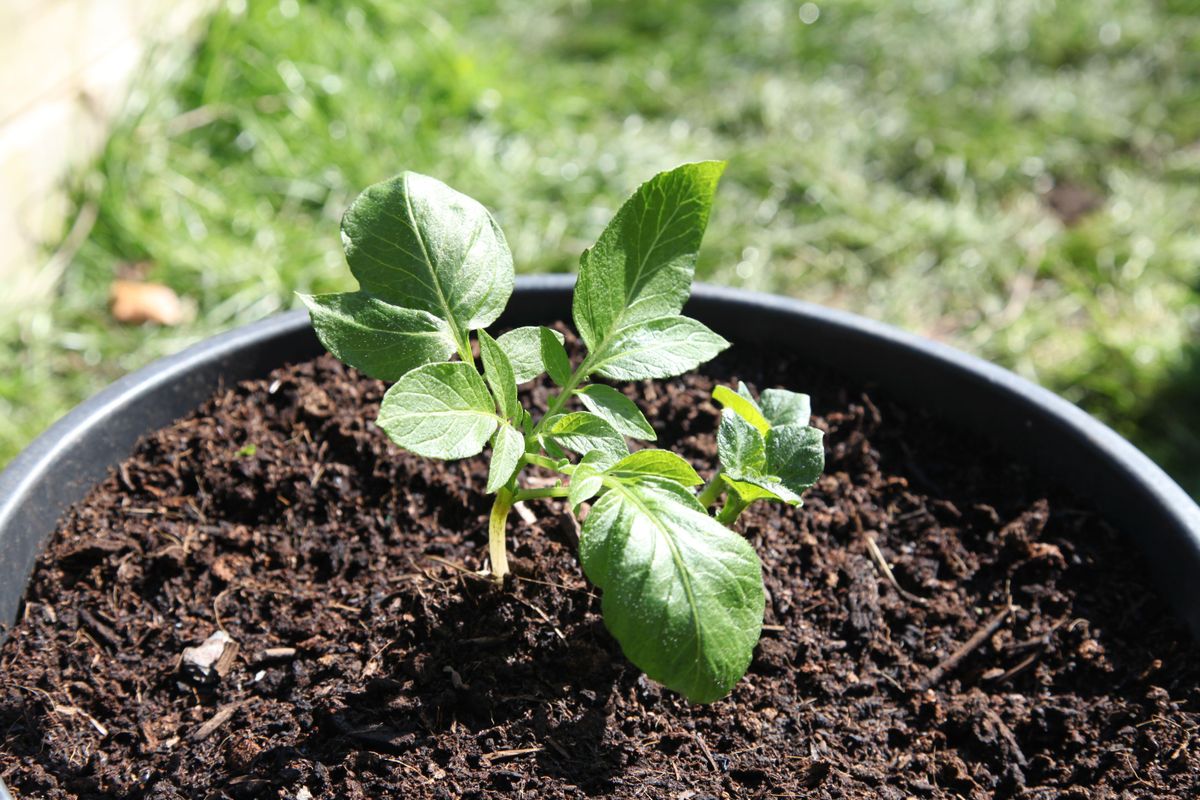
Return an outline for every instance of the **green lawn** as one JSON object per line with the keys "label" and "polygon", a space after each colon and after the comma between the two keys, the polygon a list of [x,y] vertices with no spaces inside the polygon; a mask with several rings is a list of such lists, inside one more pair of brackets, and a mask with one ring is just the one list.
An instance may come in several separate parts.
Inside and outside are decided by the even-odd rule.
{"label": "green lawn", "polygon": [[[865,313],[995,359],[1081,403],[1147,448],[1195,492],[1200,492],[1200,220],[1200,2],[892,0],[703,2],[536,0],[460,3],[283,2],[229,4],[213,18],[197,50],[164,81],[142,85],[95,168],[74,177],[79,207],[97,210],[96,224],[68,267],[54,301],[0,324],[0,357],[16,367],[0,374],[0,463],[78,400],[116,376],[208,334],[296,305],[292,292],[348,287],[336,225],[359,188],[406,168],[433,174],[490,206],[508,235],[520,272],[567,271],[625,194],[649,174],[691,158],[730,160],[699,266],[702,279],[784,293]],[[109,282],[132,264],[196,303],[196,321],[178,328],[122,327],[110,322],[104,305]],[[1068,228],[1046,202],[1054,186],[1093,199],[1099,207]]]}

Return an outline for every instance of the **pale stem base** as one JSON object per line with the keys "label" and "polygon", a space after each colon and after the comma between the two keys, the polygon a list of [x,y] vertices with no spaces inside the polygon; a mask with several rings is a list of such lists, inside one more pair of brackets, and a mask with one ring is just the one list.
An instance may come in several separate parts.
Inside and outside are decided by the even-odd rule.
{"label": "pale stem base", "polygon": [[509,571],[506,552],[506,523],[514,501],[514,494],[506,487],[498,490],[489,518],[489,559],[491,563],[492,579],[498,583],[502,583]]}

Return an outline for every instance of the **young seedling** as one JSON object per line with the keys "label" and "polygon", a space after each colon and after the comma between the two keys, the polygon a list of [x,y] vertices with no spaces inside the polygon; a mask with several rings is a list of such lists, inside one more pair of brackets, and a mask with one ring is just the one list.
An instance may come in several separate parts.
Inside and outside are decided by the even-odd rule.
{"label": "young seedling", "polygon": [[[743,385],[736,392],[720,386],[713,395],[725,408],[719,427],[720,468],[698,497],[693,488],[704,482],[689,463],[673,452],[648,448],[631,452],[626,438],[652,442],[657,435],[637,405],[605,382],[668,378],[695,368],[729,346],[724,338],[680,313],[690,293],[696,258],[724,163],[701,161],[659,174],[641,186],[617,213],[594,246],[582,254],[572,316],[587,353],[573,365],[559,334],[545,327],[521,327],[494,338],[484,329],[498,319],[514,288],[513,260],[501,231],[484,206],[429,177],[409,172],[365,189],[344,215],[342,233],[348,263],[361,288],[356,292],[303,297],[320,340],[335,356],[370,376],[394,383],[382,401],[377,423],[396,444],[426,458],[461,459],[492,449],[486,491],[495,495],[489,522],[489,553],[492,575],[501,582],[508,570],[505,543],[506,523],[514,502],[564,497],[577,514],[591,500],[580,531],[579,554],[586,576],[602,590],[602,616],[627,657],[651,678],[697,702],[711,702],[725,696],[746,671],[761,631],[765,599],[760,561],[748,541],[727,527],[755,499],[778,499],[795,505],[823,468],[821,433],[808,425],[808,397],[777,389],[766,390],[757,402]],[[558,389],[539,418],[520,405],[516,387],[547,373]],[[528,488],[519,478],[529,465],[557,472],[567,480],[548,487]],[[469,335],[475,331],[483,371],[474,359]],[[707,511],[724,493],[727,499],[713,518]]]}

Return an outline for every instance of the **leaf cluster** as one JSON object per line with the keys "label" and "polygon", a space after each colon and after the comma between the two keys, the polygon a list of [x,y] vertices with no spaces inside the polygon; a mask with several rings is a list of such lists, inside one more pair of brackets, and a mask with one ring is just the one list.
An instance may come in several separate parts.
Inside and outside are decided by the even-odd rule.
{"label": "leaf cluster", "polygon": [[[681,312],[691,290],[696,259],[724,163],[700,161],[661,173],[642,185],[621,207],[593,247],[583,252],[573,302],[573,320],[587,351],[576,364],[567,354],[562,335],[544,326],[519,327],[494,337],[486,330],[504,310],[514,285],[513,261],[502,232],[484,206],[432,178],[408,172],[364,190],[344,215],[342,233],[347,261],[361,288],[355,292],[304,297],[318,338],[335,356],[370,376],[394,383],[384,397],[376,423],[398,445],[422,456],[444,459],[468,458],[492,448],[486,491],[495,495],[489,527],[492,575],[502,579],[507,569],[504,540],[508,514],[516,501],[562,496],[583,519],[578,553],[585,573],[602,591],[603,618],[627,657],[650,677],[700,703],[725,696],[747,669],[762,626],[765,600],[761,564],[749,542],[727,527],[748,504],[761,498],[799,504],[801,492],[814,482],[824,463],[820,432],[808,425],[808,397],[772,388],[756,400],[745,386],[713,392],[723,407],[718,439],[721,468],[697,496],[702,479],[688,462],[672,452],[645,447],[631,451],[629,440],[653,442],[657,433],[635,402],[605,382],[668,378],[695,368],[730,345],[723,337]],[[518,401],[518,386],[546,374],[558,389],[538,419]],[[563,478],[551,488],[521,486],[522,469],[534,465],[555,471]],[[715,518],[707,510],[724,494],[727,498]],[[472,349],[472,332],[478,345],[478,364]]]}

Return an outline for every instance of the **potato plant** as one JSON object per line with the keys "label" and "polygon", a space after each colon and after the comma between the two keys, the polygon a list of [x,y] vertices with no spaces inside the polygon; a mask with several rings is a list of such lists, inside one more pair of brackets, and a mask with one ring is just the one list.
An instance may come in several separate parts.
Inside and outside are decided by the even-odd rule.
{"label": "potato plant", "polygon": [[[823,468],[822,433],[809,426],[808,396],[771,388],[756,399],[746,387],[717,387],[713,397],[723,408],[717,436],[720,466],[706,486],[691,464],[670,451],[644,447],[631,451],[627,440],[655,441],[655,430],[635,403],[607,382],[667,378],[692,370],[729,346],[727,340],[681,312],[690,292],[696,258],[724,163],[705,162],[680,165],[647,181],[621,207],[593,247],[583,252],[573,299],[573,321],[587,352],[573,364],[559,334],[544,326],[519,327],[494,337],[485,330],[501,316],[514,286],[513,261],[502,232],[483,205],[432,178],[409,172],[365,189],[344,215],[341,236],[359,291],[304,297],[319,339],[337,358],[371,376],[393,383],[382,401],[377,424],[397,445],[421,456],[443,459],[472,458],[491,445],[487,492],[494,495],[489,524],[489,568],[498,582],[508,573],[505,545],[507,521],[514,502],[561,497],[583,518],[578,552],[585,575],[602,590],[603,619],[628,659],[653,679],[699,703],[724,697],[746,671],[761,631],[765,603],[761,563],[747,540],[728,527],[751,502],[768,498],[796,505]],[[540,415],[518,403],[518,386],[546,373],[558,388]],[[523,486],[522,472],[533,465],[563,476],[554,486]],[[472,354],[471,334],[477,338],[481,367]]]}

